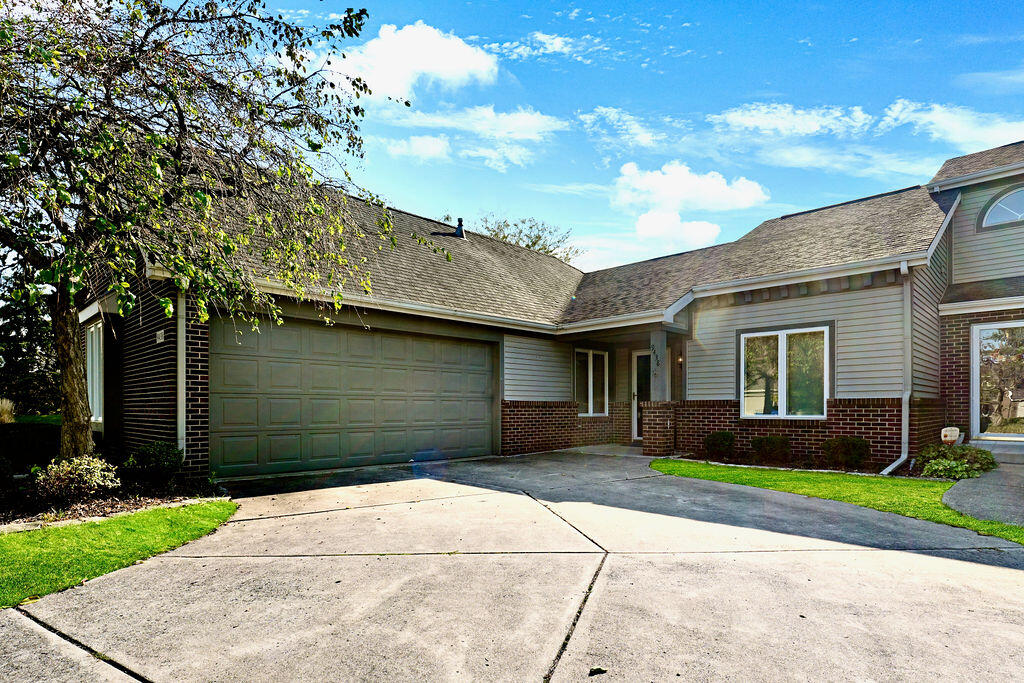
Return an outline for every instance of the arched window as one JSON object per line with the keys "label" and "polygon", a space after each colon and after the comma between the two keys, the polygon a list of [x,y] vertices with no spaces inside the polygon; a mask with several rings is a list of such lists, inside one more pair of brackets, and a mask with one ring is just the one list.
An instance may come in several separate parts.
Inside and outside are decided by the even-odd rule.
{"label": "arched window", "polygon": [[979,227],[984,228],[1004,227],[1010,225],[1024,225],[1024,187],[1018,187],[996,197],[991,200],[984,213]]}

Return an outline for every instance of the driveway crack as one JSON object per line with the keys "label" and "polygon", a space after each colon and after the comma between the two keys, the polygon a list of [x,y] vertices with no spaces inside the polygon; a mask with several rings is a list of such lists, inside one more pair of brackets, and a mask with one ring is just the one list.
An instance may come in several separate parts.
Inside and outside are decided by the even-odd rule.
{"label": "driveway crack", "polygon": [[59,630],[20,607],[14,607],[15,611],[44,629],[72,645],[84,651],[94,658],[108,665],[133,679],[147,683],[151,683],[151,680],[104,654],[87,645],[81,641]]}
{"label": "driveway crack", "polygon": [[609,551],[599,543],[576,526],[545,503],[523,489],[522,493],[532,499],[566,524],[598,548],[607,555]]}
{"label": "driveway crack", "polygon": [[607,552],[604,553],[587,587],[576,612],[565,636],[548,670],[543,678],[544,683],[548,683],[552,678],[559,663],[561,658],[566,650],[598,578],[608,556]]}

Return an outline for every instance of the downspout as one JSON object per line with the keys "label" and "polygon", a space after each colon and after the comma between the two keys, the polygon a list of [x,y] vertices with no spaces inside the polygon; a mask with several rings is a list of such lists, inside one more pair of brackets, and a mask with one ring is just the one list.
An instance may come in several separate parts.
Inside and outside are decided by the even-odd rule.
{"label": "downspout", "polygon": [[881,474],[889,475],[903,465],[909,457],[910,435],[910,402],[912,391],[912,361],[913,357],[912,316],[912,283],[907,261],[901,261],[900,266],[900,272],[903,279],[903,327],[904,349],[903,386],[901,413],[901,453],[899,458],[882,470]]}
{"label": "downspout", "polygon": [[176,337],[177,365],[177,437],[178,447],[184,454],[186,441],[186,335],[186,321],[185,298],[184,293],[179,292],[177,298],[177,332]]}

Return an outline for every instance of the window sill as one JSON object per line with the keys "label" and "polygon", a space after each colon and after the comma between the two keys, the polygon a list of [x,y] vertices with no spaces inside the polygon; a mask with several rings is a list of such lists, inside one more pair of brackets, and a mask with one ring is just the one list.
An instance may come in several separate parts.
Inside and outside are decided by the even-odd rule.
{"label": "window sill", "polygon": [[610,413],[592,413],[578,414],[578,417],[608,417]]}
{"label": "window sill", "polygon": [[801,415],[797,416],[769,415],[741,415],[740,420],[774,420],[797,421],[803,420],[806,421],[824,421],[828,419],[827,415],[809,416],[805,416]]}

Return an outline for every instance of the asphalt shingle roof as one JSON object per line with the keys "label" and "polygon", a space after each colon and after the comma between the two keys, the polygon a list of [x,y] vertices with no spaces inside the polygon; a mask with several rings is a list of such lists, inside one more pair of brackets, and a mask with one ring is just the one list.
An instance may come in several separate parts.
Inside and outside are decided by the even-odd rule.
{"label": "asphalt shingle roof", "polygon": [[[554,257],[546,255],[467,230],[465,239],[456,237],[452,226],[394,209],[388,209],[398,243],[395,248],[371,249],[380,211],[364,202],[351,198],[344,210],[367,234],[366,240],[353,240],[348,246],[354,256],[367,256],[373,298],[446,308],[455,311],[476,313],[542,323],[557,323],[583,275],[580,271]],[[448,251],[453,256],[450,262],[413,237],[414,233]],[[343,290],[362,294],[362,288],[350,281]]]}
{"label": "asphalt shingle roof", "polygon": [[1024,162],[1024,141],[1018,142],[950,159],[944,162],[937,174],[931,179],[930,184],[999,167]]}
{"label": "asphalt shingle roof", "polygon": [[930,246],[954,200],[955,193],[930,194],[924,187],[917,186],[769,220],[734,242],[585,274],[562,321],[567,322],[666,308],[694,287],[829,266],[836,266],[924,251]]}
{"label": "asphalt shingle roof", "polygon": [[977,282],[970,282],[950,285],[941,303],[950,303],[1020,296],[1024,295],[1024,276],[1017,276]]}

